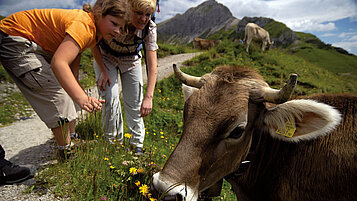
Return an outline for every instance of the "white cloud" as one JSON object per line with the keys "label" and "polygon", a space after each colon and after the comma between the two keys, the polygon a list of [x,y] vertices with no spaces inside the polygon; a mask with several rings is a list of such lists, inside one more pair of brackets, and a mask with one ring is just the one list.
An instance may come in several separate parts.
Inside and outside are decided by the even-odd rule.
{"label": "white cloud", "polygon": [[345,41],[333,43],[332,45],[336,47],[340,47],[348,51],[349,52],[354,54],[357,55],[357,40],[353,41]]}
{"label": "white cloud", "polygon": [[323,34],[320,36],[325,37],[333,37],[337,35],[338,34],[332,33],[327,33]]}
{"label": "white cloud", "polygon": [[338,37],[341,38],[355,37],[357,33],[355,32],[343,32],[339,34]]}
{"label": "white cloud", "polygon": [[289,27],[295,31],[301,31],[316,32],[331,31],[336,29],[336,27],[335,23],[331,22],[325,24],[323,23],[319,23],[315,21],[311,20],[305,20],[301,21],[290,21],[286,23],[288,27]]}

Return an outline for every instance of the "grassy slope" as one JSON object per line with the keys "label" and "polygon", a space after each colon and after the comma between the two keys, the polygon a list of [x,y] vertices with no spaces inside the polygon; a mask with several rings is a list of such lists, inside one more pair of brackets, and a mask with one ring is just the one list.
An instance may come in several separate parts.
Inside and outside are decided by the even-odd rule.
{"label": "grassy slope", "polygon": [[[58,163],[41,172],[36,179],[40,180],[39,185],[31,189],[38,189],[42,184],[46,188],[57,186],[53,191],[57,196],[69,196],[76,200],[98,200],[105,196],[109,199],[114,200],[119,197],[128,200],[142,200],[138,187],[133,183],[139,181],[143,184],[149,185],[152,171],[157,171],[165,162],[179,140],[182,129],[182,119],[183,99],[181,91],[181,83],[173,76],[172,76],[157,83],[154,99],[153,113],[144,119],[147,133],[145,139],[144,146],[146,150],[144,157],[138,158],[133,157],[132,152],[127,150],[128,141],[123,146],[119,144],[111,145],[102,140],[101,121],[100,113],[90,115],[86,120],[79,123],[77,130],[79,134],[91,140],[78,150],[78,157],[65,163]],[[357,93],[355,87],[357,83],[353,80],[347,80],[336,74],[328,71],[299,57],[277,49],[261,54],[258,48],[253,47],[251,54],[247,54],[242,46],[224,39],[217,47],[187,62],[190,67],[182,70],[193,75],[199,76],[212,71],[217,65],[240,65],[249,66],[259,71],[273,88],[280,88],[287,79],[290,73],[299,73],[298,84],[295,94],[299,95],[320,92],[332,93],[337,92],[350,92]],[[220,197],[213,200],[236,200],[226,182]],[[128,172],[131,167],[143,169],[143,173],[134,176]],[[130,166],[123,165],[126,161],[132,161]]]}
{"label": "grassy slope", "polygon": [[[290,48],[294,54],[298,55],[315,64],[332,72],[337,73],[348,73],[357,74],[357,56],[354,55],[342,54],[338,52],[334,49],[326,45],[320,43],[323,43],[312,34],[298,33],[298,39],[302,42],[296,45],[292,45]],[[318,46],[323,47],[318,49]]]}

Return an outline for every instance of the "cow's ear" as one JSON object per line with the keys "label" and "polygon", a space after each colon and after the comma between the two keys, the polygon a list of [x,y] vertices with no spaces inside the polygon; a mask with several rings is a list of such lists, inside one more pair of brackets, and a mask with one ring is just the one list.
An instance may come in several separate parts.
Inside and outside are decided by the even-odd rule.
{"label": "cow's ear", "polygon": [[269,132],[273,137],[281,139],[285,141],[296,142],[303,140],[310,140],[322,136],[329,134],[341,121],[341,115],[339,111],[330,106],[326,104],[317,102],[312,100],[299,99],[286,102],[268,110],[264,118],[264,123],[268,128]]}
{"label": "cow's ear", "polygon": [[182,91],[184,96],[184,100],[186,103],[186,101],[194,92],[198,90],[198,88],[193,87],[183,84],[182,85]]}

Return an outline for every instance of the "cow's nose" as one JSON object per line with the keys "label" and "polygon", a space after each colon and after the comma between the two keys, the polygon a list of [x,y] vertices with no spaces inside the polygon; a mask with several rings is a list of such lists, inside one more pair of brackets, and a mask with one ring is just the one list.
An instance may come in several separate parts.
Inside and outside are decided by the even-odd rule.
{"label": "cow's nose", "polygon": [[162,193],[158,192],[155,188],[151,182],[151,192],[153,197],[165,201],[182,201],[184,200],[181,194],[171,195],[162,195]]}

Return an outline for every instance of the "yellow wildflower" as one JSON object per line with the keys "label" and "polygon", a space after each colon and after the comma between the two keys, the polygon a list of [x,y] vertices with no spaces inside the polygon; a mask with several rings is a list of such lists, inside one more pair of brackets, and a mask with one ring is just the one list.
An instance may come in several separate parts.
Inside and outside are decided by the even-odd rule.
{"label": "yellow wildflower", "polygon": [[130,173],[134,175],[137,173],[137,169],[135,167],[131,167],[129,170],[129,174]]}
{"label": "yellow wildflower", "polygon": [[142,193],[142,195],[145,195],[149,193],[149,187],[145,184],[140,187],[139,188],[140,193]]}
{"label": "yellow wildflower", "polygon": [[115,169],[115,167],[114,166],[110,166],[111,169]]}
{"label": "yellow wildflower", "polygon": [[135,183],[136,186],[140,186],[140,181],[138,181],[136,182]]}
{"label": "yellow wildflower", "polygon": [[127,133],[123,136],[130,139],[131,137],[132,139],[132,135],[128,133]]}
{"label": "yellow wildflower", "polygon": [[156,201],[158,200],[154,198],[150,198],[149,197],[150,201]]}
{"label": "yellow wildflower", "polygon": [[144,169],[141,168],[137,170],[137,173],[141,174],[145,172]]}
{"label": "yellow wildflower", "polygon": [[106,161],[110,160],[106,157],[103,159]]}

